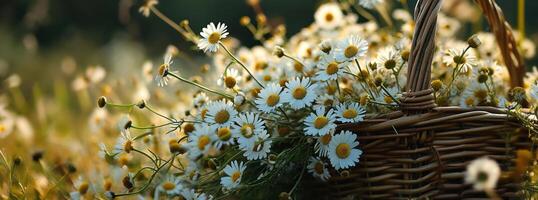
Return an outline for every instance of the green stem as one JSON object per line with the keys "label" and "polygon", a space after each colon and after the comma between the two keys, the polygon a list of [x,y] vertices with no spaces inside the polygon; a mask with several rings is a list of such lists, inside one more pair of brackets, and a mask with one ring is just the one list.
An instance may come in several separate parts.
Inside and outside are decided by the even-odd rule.
{"label": "green stem", "polygon": [[216,94],[228,99],[233,100],[233,97],[230,95],[208,88],[202,85],[188,80],[173,73],[169,72],[168,74],[183,82],[190,84],[208,92]]}
{"label": "green stem", "polygon": [[256,78],[252,73],[246,66],[244,63],[239,60],[236,56],[231,53],[223,43],[219,41],[219,43],[218,43],[226,52],[232,59],[240,65],[241,65],[243,69],[245,69],[249,75],[253,78],[260,87],[264,88],[264,87]]}

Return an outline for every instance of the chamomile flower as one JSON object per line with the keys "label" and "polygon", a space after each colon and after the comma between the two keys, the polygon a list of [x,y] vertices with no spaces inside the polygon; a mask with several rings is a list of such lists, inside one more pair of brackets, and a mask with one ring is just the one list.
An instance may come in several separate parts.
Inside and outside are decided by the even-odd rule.
{"label": "chamomile flower", "polygon": [[322,59],[317,65],[319,71],[317,71],[316,75],[316,79],[321,81],[336,80],[338,77],[343,75],[345,71],[344,70],[345,65],[344,63],[340,63],[331,55],[327,55],[322,58]]}
{"label": "chamomile flower", "polygon": [[391,87],[386,89],[388,90],[386,91],[382,90],[379,94],[375,96],[375,101],[379,103],[382,103],[390,105],[396,105],[395,98],[396,100],[398,99],[398,95],[399,89],[396,87]]}
{"label": "chamomile flower", "polygon": [[359,149],[355,149],[360,143],[356,141],[357,137],[356,135],[349,131],[343,131],[339,134],[335,134],[329,145],[328,157],[330,161],[332,166],[337,170],[344,169],[355,166],[355,164],[359,162],[359,159],[363,152]]}
{"label": "chamomile flower", "polygon": [[334,132],[334,128],[331,132],[322,136],[318,137],[317,141],[314,148],[315,148],[316,153],[318,153],[318,155],[322,157],[326,157],[329,151],[329,145],[333,137]]}
{"label": "chamomile flower", "polygon": [[316,99],[317,95],[314,91],[317,87],[317,84],[312,83],[309,78],[300,78],[296,77],[296,78],[286,83],[286,88],[282,96],[282,100],[290,105],[294,109],[300,109],[312,105],[312,102]]}
{"label": "chamomile flower", "polygon": [[362,106],[355,102],[351,103],[342,103],[337,106],[336,109],[336,113],[337,121],[344,122],[344,123],[357,122],[363,121],[366,111]]}
{"label": "chamomile flower", "polygon": [[267,130],[263,121],[258,114],[249,112],[239,115],[232,127],[233,135],[236,139],[237,137],[240,148],[244,148],[255,143],[256,139],[257,139],[256,135]]}
{"label": "chamomile flower", "polygon": [[223,170],[226,175],[226,176],[222,177],[220,182],[223,187],[227,189],[233,189],[238,187],[241,181],[243,174],[244,170],[246,169],[246,165],[242,162],[238,163],[238,162],[234,160],[228,165]]}
{"label": "chamomile flower", "polygon": [[207,27],[202,29],[202,33],[201,31],[200,34],[203,38],[198,41],[198,48],[204,51],[205,52],[217,52],[219,47],[219,44],[220,40],[226,38],[228,34],[227,30],[227,26],[223,23],[218,23],[215,27],[215,24],[211,22],[211,23],[207,25]]}
{"label": "chamomile flower", "polygon": [[249,160],[257,160],[261,159],[266,158],[268,154],[270,151],[272,140],[268,139],[269,135],[266,130],[263,130],[263,131],[255,135],[254,136],[255,140],[251,143],[247,143],[247,145],[241,148],[241,149],[245,151],[243,155],[244,156]]}
{"label": "chamomile flower", "polygon": [[321,28],[325,30],[333,30],[333,29],[342,25],[343,21],[343,14],[337,3],[328,3],[321,5],[316,11],[314,15],[315,21],[317,25]]}
{"label": "chamomile flower", "polygon": [[198,193],[193,189],[186,189],[182,190],[180,195],[186,200],[209,200],[214,198],[210,195],[207,195],[203,193]]}
{"label": "chamomile flower", "polygon": [[304,134],[306,135],[317,136],[322,136],[328,134],[332,130],[336,128],[336,124],[334,123],[336,120],[336,116],[333,110],[331,108],[326,114],[325,111],[325,107],[321,106],[320,106],[316,108],[315,113],[311,113],[307,118],[306,116],[304,123],[306,126],[304,129]]}
{"label": "chamomile flower", "polygon": [[241,76],[237,70],[233,68],[229,68],[225,74],[222,74],[220,78],[217,81],[217,85],[221,86],[225,86],[226,88],[231,89],[235,88],[240,82],[241,80]]}
{"label": "chamomile flower", "polygon": [[375,8],[375,6],[380,4],[383,3],[383,0],[359,0],[358,3],[360,5],[365,8],[371,9]]}
{"label": "chamomile flower", "polygon": [[401,65],[402,61],[400,53],[395,49],[391,47],[392,48],[386,48],[379,50],[378,66],[381,66],[389,70],[396,70]]}
{"label": "chamomile flower", "polygon": [[216,126],[212,126],[205,124],[201,125],[198,125],[193,132],[192,135],[189,135],[189,141],[187,145],[191,147],[189,150],[189,156],[193,159],[208,152],[211,147],[213,142],[217,140],[217,135],[215,134],[216,128]]}
{"label": "chamomile flower", "polygon": [[158,67],[157,74],[155,77],[155,81],[157,82],[158,86],[164,87],[165,86],[168,84],[168,78],[167,76],[169,75],[170,71],[171,64],[173,63],[171,54],[165,54],[163,58],[164,59],[164,63]]}
{"label": "chamomile flower", "polygon": [[157,188],[158,191],[165,192],[168,196],[172,196],[179,195],[183,189],[182,185],[181,184],[181,179],[178,177],[172,175],[168,175],[159,185]]}
{"label": "chamomile flower", "polygon": [[478,82],[473,82],[471,85],[466,88],[465,89],[461,95],[460,102],[459,101],[460,106],[466,108],[476,106],[487,101],[488,99],[488,91],[484,84],[476,83]]}
{"label": "chamomile flower", "polygon": [[445,55],[443,60],[446,64],[454,67],[458,66],[460,72],[462,73],[466,73],[472,70],[473,69],[471,68],[477,64],[476,59],[472,51],[467,51],[462,57],[463,50],[449,49]]}
{"label": "chamomile flower", "polygon": [[200,92],[194,96],[193,102],[193,106],[196,108],[200,108],[204,106],[208,101],[209,103],[209,99],[205,92]]}
{"label": "chamomile flower", "polygon": [[465,174],[465,182],[468,183],[473,184],[473,189],[481,191],[486,190],[490,190],[495,189],[498,180],[500,176],[501,172],[500,168],[496,161],[486,157],[482,157],[474,160],[467,166]]}
{"label": "chamomile flower", "polygon": [[312,157],[309,159],[309,163],[307,166],[308,172],[312,174],[315,178],[318,178],[322,180],[323,181],[327,181],[331,176],[329,172],[327,167],[327,163],[324,162],[320,159],[316,157]]}
{"label": "chamomile flower", "polygon": [[349,61],[360,58],[361,57],[365,55],[368,49],[368,42],[359,37],[355,35],[353,35],[340,41],[336,44],[335,52],[335,56],[337,60],[341,62],[345,61]]}
{"label": "chamomile flower", "polygon": [[217,149],[221,149],[224,145],[232,145],[235,143],[233,138],[232,135],[232,131],[230,127],[220,127],[222,128],[218,128],[216,133],[218,137],[218,138],[215,143],[215,146]]}
{"label": "chamomile flower", "polygon": [[118,154],[122,152],[130,153],[134,148],[134,141],[129,131],[127,130],[123,130],[121,133],[120,137],[116,140],[116,143],[112,152],[112,155],[114,155]]}
{"label": "chamomile flower", "polygon": [[90,188],[90,183],[79,177],[75,182],[74,184],[76,191],[70,192],[69,194],[71,199],[74,200],[84,199],[83,196],[87,193]]}
{"label": "chamomile flower", "polygon": [[206,119],[205,119],[208,123],[217,125],[219,127],[231,126],[236,117],[237,113],[237,112],[234,108],[233,103],[225,100],[219,100],[221,101],[212,102],[212,103],[208,105],[207,110]]}
{"label": "chamomile flower", "polygon": [[262,89],[258,95],[258,97],[255,101],[256,104],[258,109],[263,112],[268,113],[273,112],[274,110],[282,105],[281,96],[282,87],[279,84],[275,83],[270,83],[263,89]]}
{"label": "chamomile flower", "polygon": [[11,134],[15,126],[15,120],[13,116],[10,115],[12,114],[5,114],[7,115],[0,114],[0,139],[3,138],[4,138]]}

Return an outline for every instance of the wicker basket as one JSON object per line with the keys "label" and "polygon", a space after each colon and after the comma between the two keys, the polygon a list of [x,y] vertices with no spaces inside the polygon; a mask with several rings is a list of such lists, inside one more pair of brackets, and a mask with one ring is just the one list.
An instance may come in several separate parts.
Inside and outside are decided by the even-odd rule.
{"label": "wicker basket", "polygon": [[[438,13],[442,0],[419,0],[415,10],[416,25],[409,62],[407,92],[401,100],[401,110],[379,117],[355,124],[339,124],[338,130],[349,130],[359,133],[360,146],[364,153],[361,157],[359,165],[350,170],[348,176],[333,176],[328,183],[314,186],[317,194],[332,199],[353,196],[359,199],[457,199],[486,198],[484,193],[473,191],[471,187],[463,183],[464,173],[467,164],[478,157],[487,156],[498,161],[504,171],[513,167],[515,149],[530,149],[530,139],[520,123],[507,115],[506,110],[492,107],[476,107],[467,109],[458,107],[436,107],[430,86],[431,78],[431,64],[435,47],[434,40]],[[512,86],[521,86],[525,67],[516,49],[514,37],[499,8],[493,0],[477,0],[495,34],[503,56],[510,73]],[[519,183],[503,179],[498,183],[497,192],[502,198],[518,198],[517,194]]]}

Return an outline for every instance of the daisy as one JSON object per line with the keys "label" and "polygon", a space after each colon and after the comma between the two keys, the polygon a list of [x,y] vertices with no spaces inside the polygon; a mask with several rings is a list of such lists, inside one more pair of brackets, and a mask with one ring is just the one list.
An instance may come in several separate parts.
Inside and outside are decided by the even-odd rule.
{"label": "daisy", "polygon": [[334,132],[334,128],[329,134],[326,134],[320,137],[319,136],[315,145],[315,149],[319,156],[326,157],[329,151],[329,145],[333,137]]}
{"label": "daisy", "polygon": [[322,5],[316,10],[316,11],[314,16],[316,24],[321,28],[325,30],[332,30],[337,27],[338,27],[342,24],[343,20],[343,14],[341,10],[338,5],[339,4],[333,3],[327,3]]}
{"label": "daisy", "polygon": [[219,127],[231,126],[236,117],[237,113],[238,113],[234,108],[233,103],[225,100],[221,100],[219,101],[213,102],[207,105],[207,111],[208,109],[205,120],[209,123],[211,124],[215,124]]}
{"label": "daisy", "polygon": [[243,155],[249,160],[256,160],[266,158],[268,154],[270,151],[272,140],[268,139],[269,137],[266,130],[264,130],[258,134],[254,136],[255,138],[254,142],[250,143],[246,143],[248,144],[240,149],[245,151]]}
{"label": "daisy", "polygon": [[392,88],[387,88],[387,92],[386,92],[383,90],[376,95],[375,97],[375,101],[379,103],[382,103],[390,105],[395,105],[397,104],[394,100],[393,98],[398,99],[398,93],[399,91],[397,87],[390,87]]}
{"label": "daisy", "polygon": [[395,49],[391,47],[392,48],[385,48],[380,50],[379,52],[378,65],[390,70],[396,70],[401,64],[403,62],[400,53]]}
{"label": "daisy", "polygon": [[358,3],[360,5],[365,8],[372,9],[377,5],[381,4],[382,2],[383,4],[383,0],[359,0]]}
{"label": "daisy", "polygon": [[219,149],[225,145],[232,145],[234,144],[234,140],[232,136],[232,132],[230,128],[231,127],[220,127],[222,128],[218,128],[217,131],[218,140],[216,140],[215,145],[216,148]]}
{"label": "daisy", "polygon": [[344,74],[344,69],[345,65],[346,64],[337,62],[333,55],[328,55],[324,56],[323,56],[322,60],[318,63],[317,68],[318,66],[319,70],[316,74],[316,79],[322,81],[335,80],[340,76]]}
{"label": "daisy", "polygon": [[317,136],[322,136],[327,134],[332,130],[336,128],[336,124],[334,123],[336,120],[336,116],[333,110],[331,108],[325,115],[325,107],[321,106],[320,106],[316,108],[315,113],[311,113],[307,118],[306,116],[304,123],[306,126],[304,129],[304,134],[306,135]]}
{"label": "daisy", "polygon": [[231,89],[232,89],[238,85],[238,84],[241,80],[241,76],[238,71],[238,70],[231,68],[230,68],[223,74],[221,76],[217,81],[217,85],[222,86],[224,85],[226,88]]}
{"label": "daisy", "polygon": [[257,139],[256,135],[265,131],[266,131],[264,122],[257,113],[248,112],[239,115],[232,127],[233,136],[238,139],[238,141],[240,148],[246,148],[254,143]]}
{"label": "daisy", "polygon": [[467,166],[465,174],[465,182],[469,184],[473,184],[474,189],[479,191],[496,189],[495,188],[501,172],[500,168],[496,161],[486,157],[482,157],[474,160]]}
{"label": "daisy", "polygon": [[76,191],[72,192],[69,193],[71,199],[74,200],[84,199],[83,196],[87,193],[90,188],[90,183],[89,183],[81,178],[83,177],[79,177],[75,182],[74,184]]}
{"label": "daisy", "polygon": [[180,178],[172,175],[168,175],[159,185],[157,188],[158,191],[164,192],[168,195],[171,196],[179,195],[183,189]]}
{"label": "daisy", "polygon": [[182,190],[180,195],[186,200],[209,200],[214,198],[210,195],[207,195],[203,193],[198,193],[193,189],[186,189]]}
{"label": "daisy", "polygon": [[283,102],[287,102],[293,109],[300,109],[305,107],[310,106],[317,96],[314,92],[318,85],[312,83],[309,78],[300,78],[296,77],[296,78],[286,83],[286,88],[282,94],[282,98]]}
{"label": "daisy", "polygon": [[280,94],[282,90],[282,88],[279,84],[275,83],[270,83],[263,89],[262,89],[258,95],[258,97],[255,101],[256,104],[258,109],[263,112],[268,113],[272,112],[274,110],[282,105],[281,97]]}
{"label": "daisy", "polygon": [[342,103],[337,106],[336,109],[336,116],[338,121],[345,123],[354,122],[358,122],[363,121],[366,111],[362,106],[355,102],[351,103],[347,102],[346,103]]}
{"label": "daisy", "polygon": [[6,113],[5,115],[1,114],[0,115],[0,139],[3,138],[8,137],[6,136],[10,135],[13,130],[15,125],[15,121],[11,115]]}
{"label": "daisy", "polygon": [[343,131],[339,134],[335,134],[329,145],[328,157],[330,160],[332,166],[337,170],[342,169],[346,169],[355,166],[355,163],[358,163],[362,152],[360,149],[355,149],[360,143],[356,141],[357,137],[356,135],[349,131]]}
{"label": "daisy", "polygon": [[246,165],[242,162],[239,163],[235,160],[225,167],[223,171],[227,176],[222,177],[220,182],[222,186],[226,189],[233,189],[238,187],[241,181],[241,179],[243,175],[244,170],[246,169]]}
{"label": "daisy", "polygon": [[198,125],[192,133],[192,135],[189,135],[189,141],[187,145],[191,147],[189,150],[189,154],[192,159],[196,158],[201,155],[207,153],[211,147],[213,142],[217,140],[217,135],[215,134],[216,128],[215,126],[210,126],[206,124],[202,124],[204,125]]}
{"label": "daisy", "polygon": [[129,131],[127,130],[123,130],[117,140],[112,152],[112,155],[116,155],[122,152],[130,153],[134,148],[134,141]]}
{"label": "daisy", "polygon": [[361,57],[365,55],[368,49],[368,42],[359,37],[355,35],[353,35],[341,41],[336,44],[335,52],[335,56],[337,60],[341,62],[345,61],[349,61],[360,58]]}
{"label": "daisy", "polygon": [[163,87],[167,85],[168,83],[168,78],[167,76],[170,72],[170,68],[172,63],[173,63],[171,54],[165,54],[163,58],[164,59],[164,63],[158,67],[157,75],[155,77],[155,81],[157,82],[158,86]]}
{"label": "daisy", "polygon": [[339,101],[338,100],[335,96],[333,93],[333,95],[325,93],[321,94],[323,95],[318,96],[317,100],[316,98],[316,103],[315,107],[317,108],[317,106],[330,107],[337,105]]}
{"label": "daisy", "polygon": [[208,101],[209,103],[209,99],[205,92],[201,92],[197,94],[196,95],[193,100],[193,106],[196,108],[200,108],[204,106]]}
{"label": "daisy", "polygon": [[466,88],[465,89],[461,95],[460,102],[459,101],[460,106],[466,108],[476,106],[487,101],[488,99],[488,91],[484,84],[480,84],[474,81],[471,85]]}
{"label": "daisy", "polygon": [[476,59],[477,58],[473,55],[472,51],[467,51],[462,57],[463,50],[459,51],[455,49],[449,49],[445,55],[443,61],[444,59],[445,64],[455,67],[458,65],[459,69],[455,69],[462,73],[466,73],[473,69],[472,68],[472,67],[477,64]]}
{"label": "daisy", "polygon": [[227,30],[227,26],[223,23],[218,23],[216,27],[215,24],[211,22],[211,23],[207,25],[207,27],[202,29],[202,33],[201,31],[200,34],[203,38],[198,41],[198,48],[204,51],[205,52],[217,52],[218,48],[218,44],[220,40],[226,38],[228,34]]}
{"label": "daisy", "polygon": [[326,166],[327,164],[320,159],[316,157],[312,157],[309,159],[309,163],[307,166],[308,172],[313,174],[312,175],[316,178],[318,178],[322,180],[322,181],[326,181],[331,177],[329,173],[328,169]]}

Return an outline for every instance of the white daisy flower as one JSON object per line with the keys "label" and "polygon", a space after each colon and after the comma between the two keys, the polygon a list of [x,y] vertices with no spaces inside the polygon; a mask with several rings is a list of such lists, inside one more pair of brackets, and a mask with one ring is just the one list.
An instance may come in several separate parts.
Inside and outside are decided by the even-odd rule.
{"label": "white daisy flower", "polygon": [[231,126],[236,117],[237,113],[238,113],[235,109],[232,102],[230,102],[225,100],[221,100],[219,101],[213,102],[207,105],[207,111],[208,109],[205,120],[210,124],[215,124],[219,127]]}
{"label": "white daisy flower", "polygon": [[315,145],[315,150],[318,155],[322,157],[326,157],[329,151],[329,145],[333,137],[334,132],[334,128],[329,134],[325,134],[325,135],[318,137],[317,141]]}
{"label": "white daisy flower", "polygon": [[217,129],[217,133],[218,138],[215,143],[215,146],[217,149],[221,149],[224,145],[232,145],[235,143],[233,138],[232,135],[232,131],[230,127],[222,127]]}
{"label": "white daisy flower", "polygon": [[239,73],[239,71],[233,68],[229,68],[225,74],[222,74],[218,80],[217,81],[217,85],[222,86],[224,86],[229,89],[232,89],[237,86],[240,82],[242,77],[241,76]]}
{"label": "white daisy flower", "polygon": [[325,30],[334,30],[334,28],[339,27],[343,22],[343,14],[337,3],[328,3],[321,5],[316,11],[314,15],[315,21],[317,25],[321,28]]}
{"label": "white daisy flower", "polygon": [[234,160],[228,165],[223,170],[226,175],[226,176],[222,177],[220,182],[222,186],[226,189],[233,189],[238,187],[241,181],[243,174],[244,170],[246,169],[246,165],[242,162],[238,163],[238,162]]}
{"label": "white daisy flower", "polygon": [[159,185],[157,188],[158,191],[165,192],[167,195],[172,196],[179,195],[183,189],[180,178],[172,175],[168,175]]}
{"label": "white daisy flower", "polygon": [[467,166],[465,174],[465,182],[469,184],[473,184],[474,189],[479,191],[496,189],[495,188],[498,180],[501,173],[501,170],[499,166],[496,161],[486,157],[482,157],[474,160]]}
{"label": "white daisy flower", "polygon": [[217,135],[215,134],[216,128],[216,126],[210,126],[206,124],[202,124],[204,125],[198,125],[189,137],[189,141],[187,145],[191,147],[189,150],[189,154],[190,158],[194,159],[201,155],[202,155],[208,152],[211,147],[213,142],[217,140]]}
{"label": "white daisy flower", "polygon": [[317,95],[314,91],[316,90],[317,84],[312,84],[309,78],[300,78],[296,77],[296,78],[286,83],[286,88],[282,94],[282,98],[283,102],[287,102],[293,109],[300,109],[312,105],[312,102],[316,99]]}
{"label": "white daisy flower", "polygon": [[10,114],[6,113],[0,113],[0,139],[6,137],[12,133],[15,126],[15,117]]}
{"label": "white daisy flower", "polygon": [[349,61],[360,58],[361,57],[365,55],[368,49],[368,42],[359,37],[355,35],[353,35],[340,41],[336,44],[335,52],[335,56],[337,60],[341,62],[345,61]]}
{"label": "white daisy flower", "polygon": [[247,146],[251,146],[255,143],[257,139],[256,135],[266,131],[266,128],[264,122],[257,113],[249,112],[238,115],[235,122],[232,126],[232,130],[234,138],[238,138],[238,143],[240,148],[247,148]]}
{"label": "white daisy flower", "polygon": [[338,121],[345,123],[354,122],[358,122],[363,121],[366,111],[362,106],[355,102],[351,103],[349,102],[345,102],[347,103],[343,103],[339,104],[336,108],[336,112],[337,120]]}
{"label": "white daisy flower", "polygon": [[201,92],[197,94],[196,95],[193,100],[193,106],[196,108],[200,108],[204,106],[208,101],[209,103],[209,99],[205,92]]}
{"label": "white daisy flower", "polygon": [[323,56],[322,60],[317,64],[318,69],[320,70],[316,72],[316,80],[325,81],[332,80],[336,80],[338,77],[343,75],[345,71],[344,69],[345,65],[345,63],[340,63],[331,55],[325,55],[327,56]]}
{"label": "white daisy flower", "polygon": [[275,83],[271,83],[267,85],[266,86],[266,87],[262,89],[258,95],[258,97],[255,101],[256,104],[258,109],[263,112],[268,113],[273,112],[274,110],[282,105],[281,97],[280,94],[282,90],[282,88],[279,84]]}
{"label": "white daisy flower", "polygon": [[323,181],[327,181],[331,176],[329,172],[327,166],[326,168],[327,163],[324,162],[320,159],[316,157],[312,157],[309,159],[309,163],[307,166],[308,172],[313,174],[312,175],[316,178],[318,178],[322,180]]}
{"label": "white daisy flower", "polygon": [[74,191],[69,193],[71,200],[77,200],[84,199],[84,195],[87,193],[91,186],[89,182],[85,181],[82,177],[79,176],[77,180],[76,180],[74,184],[76,191]]}
{"label": "white daisy flower", "polygon": [[182,190],[180,195],[186,200],[210,200],[214,198],[210,195],[207,195],[203,193],[198,193],[193,189],[186,189]]}
{"label": "white daisy flower", "polygon": [[320,106],[316,108],[315,113],[310,113],[310,115],[309,116],[305,118],[304,123],[306,126],[304,129],[304,133],[305,135],[316,136],[321,136],[325,135],[329,133],[336,128],[336,123],[335,125],[336,117],[336,116],[333,110],[331,108],[326,114],[325,111],[325,107],[321,106]]}
{"label": "white daisy flower", "polygon": [[329,145],[328,157],[330,160],[331,164],[336,170],[345,169],[355,166],[355,164],[359,162],[359,159],[363,152],[359,149],[355,149],[360,143],[356,141],[357,137],[356,135],[349,131],[343,131],[339,134],[335,134]]}
{"label": "white daisy flower", "polygon": [[263,130],[263,131],[254,136],[256,140],[252,143],[246,143],[248,144],[241,149],[245,151],[243,155],[249,160],[256,160],[266,158],[268,154],[270,151],[272,140],[268,139],[269,137],[266,130]]}
{"label": "white daisy flower", "polygon": [[394,100],[393,98],[398,99],[399,94],[399,90],[396,86],[394,87],[387,88],[387,92],[386,92],[383,90],[378,93],[374,98],[376,102],[380,103],[384,103],[390,105],[395,105],[397,104]]}
{"label": "white daisy flower", "polygon": [[476,106],[487,101],[488,101],[488,91],[485,85],[476,82],[472,82],[463,92],[461,95],[459,103],[461,107],[467,108]]}
{"label": "white daisy flower", "polygon": [[467,51],[462,57],[462,54],[463,50],[449,49],[443,58],[443,62],[448,65],[454,67],[458,66],[460,69],[460,73],[466,73],[470,71],[471,71],[473,66],[477,65],[476,57],[474,55],[473,51]]}
{"label": "white daisy flower", "polygon": [[198,41],[198,48],[204,51],[205,52],[217,52],[219,45],[220,40],[226,38],[228,34],[227,30],[227,26],[223,23],[218,23],[216,27],[215,24],[211,22],[211,23],[207,25],[207,27],[202,29],[202,33],[201,31],[200,34],[203,38]]}
{"label": "white daisy flower", "polygon": [[116,155],[123,152],[130,153],[130,151],[134,149],[134,141],[129,131],[127,130],[123,130],[121,133],[120,137],[116,140],[116,143],[112,151],[112,155]]}
{"label": "white daisy flower", "polygon": [[375,8],[375,6],[380,4],[383,3],[383,0],[359,0],[358,3],[360,5],[365,8],[371,9]]}
{"label": "white daisy flower", "polygon": [[168,83],[168,75],[170,72],[171,64],[173,63],[171,54],[165,54],[163,58],[164,62],[162,65],[160,65],[157,71],[157,75],[155,77],[155,81],[157,82],[158,86],[163,87],[167,85]]}
{"label": "white daisy flower", "polygon": [[401,66],[402,62],[403,62],[399,51],[398,51],[393,47],[388,47],[380,50],[378,56],[379,54],[378,61],[378,66],[381,66],[389,70],[395,70],[399,67]]}

